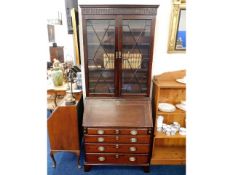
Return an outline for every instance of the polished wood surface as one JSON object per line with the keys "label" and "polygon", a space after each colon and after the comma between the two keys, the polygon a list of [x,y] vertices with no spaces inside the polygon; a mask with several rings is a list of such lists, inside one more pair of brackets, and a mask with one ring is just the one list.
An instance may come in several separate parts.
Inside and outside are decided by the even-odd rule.
{"label": "polished wood surface", "polygon": [[67,106],[63,105],[59,106],[54,110],[50,116],[47,121],[48,132],[50,144],[50,148],[51,150],[50,154],[54,164],[53,167],[54,165],[55,168],[56,164],[53,154],[62,151],[71,152],[75,153],[79,158],[80,154],[80,143],[82,135],[81,136],[80,127],[80,122],[82,122],[82,110],[83,106],[81,95],[78,101],[77,100],[75,105],[71,105]]}
{"label": "polished wood surface", "polygon": [[99,139],[100,137],[103,141],[101,142],[109,143],[133,143],[131,144],[140,143],[150,143],[150,136],[148,135],[129,136],[127,135],[111,136],[107,135],[100,136],[92,135],[86,135],[84,138],[84,140],[85,142],[94,143],[100,142]]}
{"label": "polished wood surface", "polygon": [[119,144],[101,143],[86,143],[85,146],[86,152],[95,153],[102,153],[100,152],[107,153],[130,153],[128,152],[137,153],[149,153],[150,144],[135,144],[135,142],[132,146],[132,144]]}
{"label": "polished wood surface", "polygon": [[[98,153],[100,154],[92,153],[87,153],[86,156],[86,160],[91,163],[106,163],[123,164],[146,164],[148,161],[148,155],[146,154],[121,154],[103,153]],[[101,160],[100,157],[105,159],[103,159]]]}
{"label": "polished wood surface", "polygon": [[160,75],[154,77],[153,84],[153,110],[155,127],[154,128],[154,135],[152,153],[151,164],[156,165],[165,165],[184,164],[186,163],[185,154],[186,136],[181,135],[178,133],[173,136],[168,136],[162,132],[158,132],[156,126],[157,116],[161,115],[165,118],[163,122],[167,124],[171,124],[174,122],[179,122],[182,127],[186,127],[186,112],[182,110],[177,108],[174,112],[163,112],[158,110],[158,104],[163,102],[166,103],[170,103],[174,105],[178,104],[186,100],[186,84],[178,83],[176,80],[184,77],[186,73],[185,70],[180,70],[182,71],[168,72],[164,73]]}
{"label": "polished wood surface", "polygon": [[85,127],[152,127],[151,104],[149,98],[147,98],[143,100],[136,99],[132,100],[122,99],[113,99],[101,98],[103,99],[95,98],[87,98],[85,103],[85,107],[83,125]]}
{"label": "polished wood surface", "polygon": [[180,70],[176,71],[166,72],[159,75],[155,75],[153,78],[154,81],[161,80],[168,80],[170,81],[182,78],[185,76],[186,76],[186,70]]}
{"label": "polished wood surface", "polygon": [[74,150],[79,149],[78,138],[79,138],[78,134],[77,125],[78,121],[77,120],[77,116],[76,105],[71,105],[73,106],[60,106],[57,108],[55,110],[48,119],[48,127],[49,137],[51,149],[58,150]]}
{"label": "polished wood surface", "polygon": [[[148,134],[148,131],[150,130],[146,129],[130,128],[113,128],[115,129],[109,128],[88,128],[87,130],[87,134],[94,135],[100,134],[99,135],[103,134],[108,135],[119,135],[117,134],[126,135],[132,135],[132,133],[131,132],[135,130],[137,131],[137,135],[144,135]],[[99,130],[100,132],[100,130],[104,133],[98,133]]]}
{"label": "polished wood surface", "polygon": [[83,123],[84,129],[84,139],[86,156],[86,160],[84,166],[84,171],[89,171],[92,165],[113,165],[117,164],[126,165],[138,165],[143,166],[145,172],[149,172],[149,162],[151,141],[152,127],[153,127],[151,111],[151,103],[149,98],[128,98],[124,99],[114,98],[98,98],[90,97],[86,99]]}

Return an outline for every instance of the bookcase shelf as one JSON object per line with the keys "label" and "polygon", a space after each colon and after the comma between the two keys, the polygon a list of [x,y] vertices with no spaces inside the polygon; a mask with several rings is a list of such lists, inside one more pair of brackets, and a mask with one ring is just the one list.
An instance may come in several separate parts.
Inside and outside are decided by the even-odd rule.
{"label": "bookcase shelf", "polygon": [[181,139],[181,138],[185,139],[187,137],[185,135],[181,135],[178,133],[175,134],[177,135],[173,135],[167,136],[165,133],[156,131],[155,136],[156,139],[178,139],[176,138]]}
{"label": "bookcase shelf", "polygon": [[156,165],[174,165],[185,164],[186,160],[186,147],[184,146],[176,146],[178,147],[172,146],[166,146],[168,147],[162,146],[157,146],[152,155],[151,162],[151,164]]}
{"label": "bookcase shelf", "polygon": [[181,83],[176,82],[176,79],[181,78],[185,76],[185,71],[180,71],[176,72],[168,72],[156,77],[153,81],[153,92],[154,126],[154,136],[153,143],[151,165],[177,165],[186,163],[186,135],[181,135],[177,132],[175,136],[169,135],[169,136],[161,132],[157,132],[157,117],[162,115],[164,119],[162,123],[171,124],[174,122],[178,122],[182,127],[186,127],[186,111],[176,108],[175,112],[163,112],[158,110],[158,104],[163,102],[168,103],[175,105],[181,102],[186,100],[186,85]]}

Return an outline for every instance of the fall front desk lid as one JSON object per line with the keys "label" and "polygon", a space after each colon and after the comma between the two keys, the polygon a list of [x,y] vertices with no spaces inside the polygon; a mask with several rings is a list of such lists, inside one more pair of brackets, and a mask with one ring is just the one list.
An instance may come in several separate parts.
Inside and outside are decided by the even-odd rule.
{"label": "fall front desk lid", "polygon": [[152,127],[153,125],[152,121],[151,108],[151,102],[149,98],[135,99],[103,98],[92,98],[88,97],[90,98],[86,98],[85,102],[84,111],[83,126],[86,127]]}

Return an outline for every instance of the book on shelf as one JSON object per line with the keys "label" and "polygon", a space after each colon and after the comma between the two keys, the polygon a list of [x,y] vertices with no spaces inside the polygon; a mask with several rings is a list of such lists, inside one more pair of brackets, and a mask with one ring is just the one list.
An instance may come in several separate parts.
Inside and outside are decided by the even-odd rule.
{"label": "book on shelf", "polygon": [[131,53],[127,52],[129,53],[123,53],[123,57],[122,68],[125,69],[136,69],[141,68],[141,64],[142,56],[140,53]]}
{"label": "book on shelf", "polygon": [[104,53],[103,55],[104,67],[106,69],[114,69],[114,61],[115,61],[114,57],[115,57],[113,53],[107,53],[109,54]]}

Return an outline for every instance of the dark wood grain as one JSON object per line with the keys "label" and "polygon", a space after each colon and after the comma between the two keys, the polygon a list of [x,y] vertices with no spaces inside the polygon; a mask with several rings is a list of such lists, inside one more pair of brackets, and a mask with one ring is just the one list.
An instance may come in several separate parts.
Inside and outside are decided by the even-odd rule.
{"label": "dark wood grain", "polygon": [[148,129],[144,129],[132,128],[113,128],[115,129],[111,128],[88,128],[87,130],[87,134],[92,135],[97,135],[99,134],[98,131],[101,130],[105,133],[102,134],[109,135],[119,135],[117,134],[126,135],[132,135],[131,132],[131,131],[135,131],[138,133],[135,135],[147,135],[148,133]]}
{"label": "dark wood grain", "polygon": [[87,98],[85,102],[85,107],[83,125],[85,127],[134,127],[132,128],[139,127],[152,127],[151,104],[150,100],[148,99],[141,100],[137,99],[132,100],[122,99],[107,99],[91,98]]}
{"label": "dark wood grain", "polygon": [[[99,154],[95,153],[87,153],[86,156],[86,160],[90,163],[106,163],[123,164],[144,164],[148,162],[148,155],[146,154],[122,154],[100,153]],[[99,161],[98,158],[100,157],[104,157],[106,159],[103,161]],[[135,159],[135,161],[130,161],[129,159],[130,157],[134,157]]]}
{"label": "dark wood grain", "polygon": [[[142,135],[134,136],[122,135],[118,136],[106,135],[101,136],[97,135],[88,135],[84,136],[84,139],[85,143],[96,143],[100,142],[98,140],[99,138],[103,138],[104,139],[104,143],[129,143],[133,144],[138,143],[145,143],[149,144],[150,142],[150,136],[148,135]],[[132,139],[136,139],[136,141],[134,142],[130,140]]]}
{"label": "dark wood grain", "polygon": [[[104,153],[130,153],[128,152],[135,153],[149,153],[149,149],[150,145],[148,144],[116,144],[112,144],[102,143],[104,144],[98,143],[85,143],[85,148],[87,153],[99,153],[103,152]],[[105,149],[102,151],[101,151],[97,148],[102,147]],[[133,152],[131,148],[134,147]]]}

